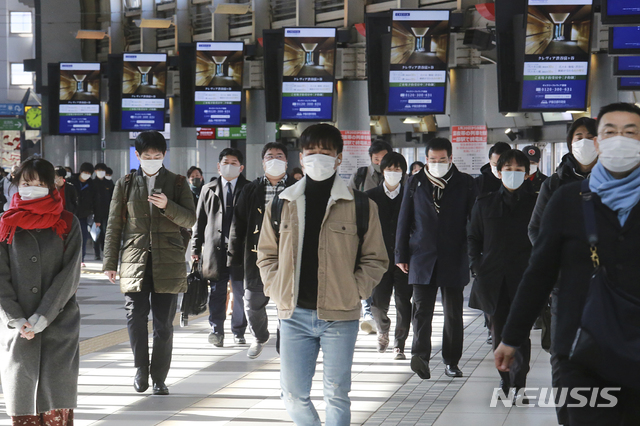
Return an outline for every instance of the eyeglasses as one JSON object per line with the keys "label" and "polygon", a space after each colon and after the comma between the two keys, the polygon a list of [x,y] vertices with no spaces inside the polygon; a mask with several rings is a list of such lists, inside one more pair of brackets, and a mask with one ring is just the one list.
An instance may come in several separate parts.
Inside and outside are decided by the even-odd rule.
{"label": "eyeglasses", "polygon": [[620,135],[629,138],[637,139],[640,135],[640,130],[636,129],[629,129],[623,131],[605,130],[604,132],[600,132],[599,135],[601,139],[606,139]]}
{"label": "eyeglasses", "polygon": [[275,159],[286,161],[286,158],[284,154],[279,154],[275,156],[270,154],[266,155],[265,155],[264,159],[265,161],[269,161]]}

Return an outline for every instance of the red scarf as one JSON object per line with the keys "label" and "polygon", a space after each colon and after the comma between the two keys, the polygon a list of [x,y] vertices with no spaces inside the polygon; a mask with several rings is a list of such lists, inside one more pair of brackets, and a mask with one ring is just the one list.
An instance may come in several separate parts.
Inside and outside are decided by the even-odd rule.
{"label": "red scarf", "polygon": [[22,200],[17,192],[13,197],[10,209],[5,212],[0,219],[0,242],[7,240],[7,244],[11,244],[17,228],[28,229],[45,229],[52,228],[61,239],[66,230],[66,222],[61,216],[63,209],[62,200],[58,191],[54,191],[53,196],[48,196],[34,200]]}

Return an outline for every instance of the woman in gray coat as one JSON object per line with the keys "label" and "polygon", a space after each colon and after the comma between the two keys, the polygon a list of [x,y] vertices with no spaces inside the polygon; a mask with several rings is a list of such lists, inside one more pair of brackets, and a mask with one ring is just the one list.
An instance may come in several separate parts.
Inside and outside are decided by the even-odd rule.
{"label": "woman in gray coat", "polygon": [[79,336],[80,314],[75,295],[79,283],[82,241],[79,221],[71,214],[63,210],[62,199],[55,187],[55,171],[53,165],[44,159],[32,158],[24,162],[17,172],[14,182],[18,184],[18,193],[14,195],[12,206],[0,219],[0,350],[1,358],[0,371],[7,412],[12,417],[13,425],[35,425],[68,426],[73,424],[73,410],[77,404],[77,385],[79,370]]}

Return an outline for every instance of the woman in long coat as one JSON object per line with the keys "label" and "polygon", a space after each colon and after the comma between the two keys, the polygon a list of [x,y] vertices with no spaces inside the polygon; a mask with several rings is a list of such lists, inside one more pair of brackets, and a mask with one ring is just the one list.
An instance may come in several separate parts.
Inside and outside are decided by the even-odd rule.
{"label": "woman in long coat", "polygon": [[25,160],[18,170],[14,182],[18,184],[18,193],[14,195],[12,206],[0,219],[0,371],[7,412],[12,417],[13,425],[69,426],[73,424],[73,410],[77,405],[77,386],[79,370],[79,336],[80,314],[75,295],[79,283],[82,241],[79,221],[71,214],[63,210],[62,200],[55,186],[55,171],[52,164],[39,158]]}

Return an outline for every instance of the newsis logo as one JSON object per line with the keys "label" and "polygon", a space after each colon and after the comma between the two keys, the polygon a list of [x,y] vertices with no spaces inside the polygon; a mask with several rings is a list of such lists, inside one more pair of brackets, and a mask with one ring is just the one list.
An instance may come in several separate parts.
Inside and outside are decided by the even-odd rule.
{"label": "newsis logo", "polygon": [[69,64],[63,64],[62,63],[61,68],[69,68],[69,69],[73,68],[73,65]]}
{"label": "newsis logo", "polygon": [[[505,394],[501,388],[494,388],[490,404],[490,408],[496,408],[499,398],[505,408],[510,408],[514,406],[519,407],[534,407],[551,408],[565,406],[572,408],[580,408],[588,406],[592,408],[608,408],[615,407],[618,401],[617,397],[609,393],[621,391],[619,387],[598,388],[578,387],[570,390],[567,388],[546,388],[526,388],[522,389],[523,393],[530,402],[525,404],[523,398],[517,398],[515,404],[509,394]],[[570,396],[575,402],[567,404],[567,397]],[[602,400],[609,401],[603,404]],[[601,398],[601,402],[597,403],[599,398]],[[555,401],[558,395],[557,404]]]}
{"label": "newsis logo", "polygon": [[288,30],[287,33],[290,34],[298,34],[302,31],[298,30]]}
{"label": "newsis logo", "polygon": [[411,14],[407,12],[397,12],[393,15],[396,17],[409,17]]}

